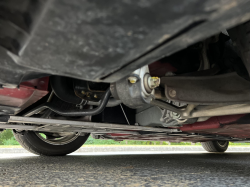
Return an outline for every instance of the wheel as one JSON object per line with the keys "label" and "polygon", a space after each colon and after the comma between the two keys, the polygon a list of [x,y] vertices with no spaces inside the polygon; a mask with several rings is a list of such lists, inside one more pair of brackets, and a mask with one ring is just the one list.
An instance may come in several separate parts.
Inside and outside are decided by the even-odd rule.
{"label": "wheel", "polygon": [[228,141],[209,141],[207,142],[201,142],[202,147],[207,151],[210,152],[225,152],[227,150],[229,143]]}
{"label": "wheel", "polygon": [[53,133],[39,133],[32,131],[26,131],[18,132],[14,130],[13,129],[13,133],[16,139],[20,144],[21,146],[30,152],[36,154],[36,155],[53,156],[63,156],[73,152],[80,148],[86,141],[88,139],[89,135],[89,134],[83,135],[85,136],[80,135],[80,133],[74,133],[62,135],[57,134]]}

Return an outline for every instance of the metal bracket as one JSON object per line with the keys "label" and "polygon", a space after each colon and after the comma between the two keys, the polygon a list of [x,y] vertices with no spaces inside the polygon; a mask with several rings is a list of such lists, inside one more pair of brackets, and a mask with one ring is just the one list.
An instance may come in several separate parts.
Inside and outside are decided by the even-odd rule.
{"label": "metal bracket", "polygon": [[211,105],[212,104],[238,104],[243,103],[250,102],[250,82],[244,79],[235,73],[230,73],[226,74],[213,76],[201,76],[197,77],[191,76],[183,76],[161,77],[161,84],[164,84],[166,97],[170,100],[175,101],[186,103],[195,104]]}
{"label": "metal bracket", "polygon": [[229,115],[243,114],[250,113],[250,104],[248,103],[244,104],[226,105],[215,105],[199,106],[190,104],[183,108],[184,107],[176,107],[168,103],[162,101],[156,100],[152,100],[150,104],[168,110],[175,112],[175,113],[180,114],[183,119],[193,118],[206,117],[220,116]]}

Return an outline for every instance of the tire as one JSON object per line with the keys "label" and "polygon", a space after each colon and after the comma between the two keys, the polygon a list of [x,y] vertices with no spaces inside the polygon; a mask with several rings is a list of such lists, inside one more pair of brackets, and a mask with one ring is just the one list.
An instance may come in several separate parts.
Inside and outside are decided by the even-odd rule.
{"label": "tire", "polygon": [[28,151],[37,155],[50,156],[64,156],[77,150],[78,149],[85,143],[89,136],[89,133],[84,136],[78,136],[74,139],[68,143],[62,144],[63,145],[57,144],[53,144],[45,142],[38,134],[32,131],[27,131],[17,132],[13,129],[13,133],[16,139],[20,144],[20,145]]}
{"label": "tire", "polygon": [[227,150],[229,143],[228,141],[209,141],[207,142],[201,142],[202,147],[207,151],[210,152],[225,152]]}

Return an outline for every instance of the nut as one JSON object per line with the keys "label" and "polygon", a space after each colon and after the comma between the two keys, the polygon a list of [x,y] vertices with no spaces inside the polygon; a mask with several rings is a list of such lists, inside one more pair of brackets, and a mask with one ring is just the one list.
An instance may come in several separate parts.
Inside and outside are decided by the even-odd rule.
{"label": "nut", "polygon": [[148,84],[151,89],[153,89],[159,86],[160,84],[160,78],[158,77],[149,77],[148,80]]}
{"label": "nut", "polygon": [[176,90],[170,89],[169,92],[169,96],[172,97],[176,97]]}
{"label": "nut", "polygon": [[134,76],[129,77],[128,80],[131,81],[129,82],[133,84],[137,82],[138,78]]}

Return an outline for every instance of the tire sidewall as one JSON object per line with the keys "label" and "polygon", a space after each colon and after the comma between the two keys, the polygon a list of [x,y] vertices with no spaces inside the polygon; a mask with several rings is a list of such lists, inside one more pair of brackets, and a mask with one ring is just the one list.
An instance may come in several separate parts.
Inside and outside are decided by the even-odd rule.
{"label": "tire sidewall", "polygon": [[[55,156],[62,156],[73,152],[80,148],[87,140],[89,136],[89,134],[87,134],[84,136],[79,136],[74,140],[71,142],[67,144],[61,145],[53,145],[48,143],[44,141],[36,135],[36,133],[32,131],[26,131],[22,133],[20,133],[14,132],[15,136],[19,136],[18,137],[17,139],[21,139],[21,141],[25,143],[29,148],[35,152],[39,153],[40,155]],[[18,143],[22,144],[21,142]]]}
{"label": "tire sidewall", "polygon": [[215,148],[217,148],[215,149],[219,151],[217,152],[225,152],[227,150],[229,143],[228,141],[224,141],[227,143],[223,146],[222,146],[217,142],[219,141],[214,141],[213,143]]}

